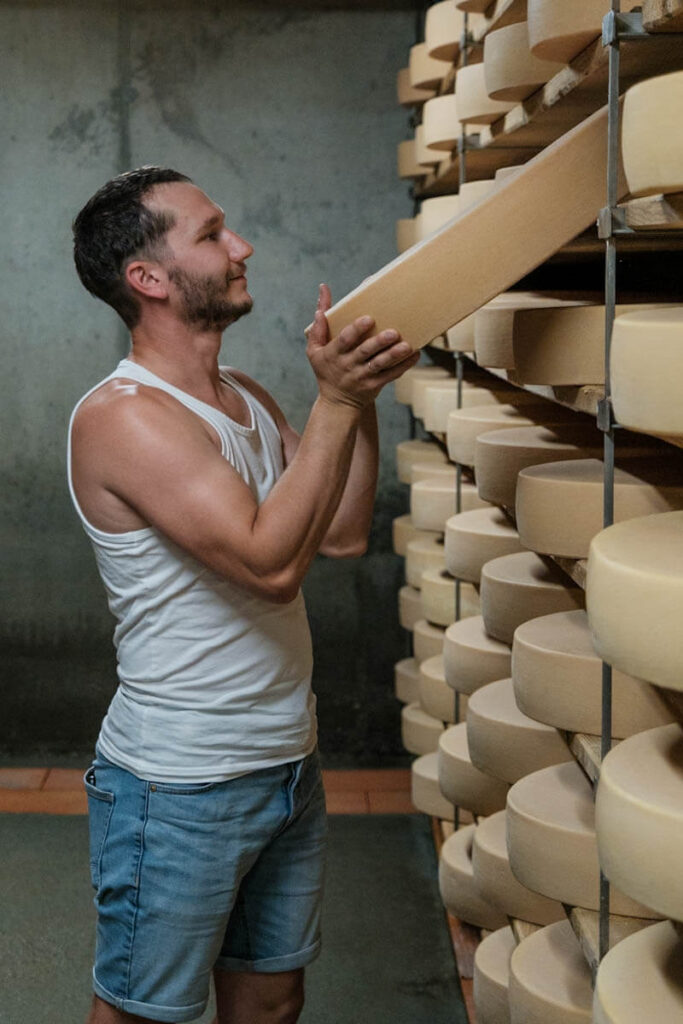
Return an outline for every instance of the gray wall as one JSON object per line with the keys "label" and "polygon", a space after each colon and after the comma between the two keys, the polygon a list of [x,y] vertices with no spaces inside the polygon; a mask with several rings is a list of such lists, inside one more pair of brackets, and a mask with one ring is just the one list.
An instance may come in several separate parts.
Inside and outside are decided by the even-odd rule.
{"label": "gray wall", "polygon": [[[3,199],[2,264],[0,287],[2,486],[0,525],[0,608],[2,703],[0,749],[7,763],[89,752],[115,684],[112,627],[90,550],[69,503],[64,476],[65,434],[70,410],[80,395],[109,372],[127,349],[126,335],[113,312],[84,293],[71,266],[70,221],[87,197],[108,178],[126,167],[154,163],[178,167],[226,208],[228,223],[256,246],[249,268],[255,311],[225,334],[224,359],[261,379],[300,429],[316,390],[305,357],[302,330],[312,317],[319,281],[328,281],[337,298],[394,256],[394,220],[412,212],[406,191],[395,177],[395,146],[405,136],[406,118],[395,103],[394,80],[413,40],[414,18],[408,11],[310,11],[268,5],[155,3],[133,6],[121,3],[0,4],[0,63],[4,101],[0,178]],[[400,763],[399,709],[391,694],[393,662],[405,654],[406,637],[396,624],[396,594],[402,568],[390,548],[390,520],[406,509],[406,492],[394,479],[394,444],[406,434],[405,412],[388,394],[381,397],[382,478],[371,550],[366,558],[347,563],[317,561],[305,589],[315,637],[322,749],[328,764]]]}

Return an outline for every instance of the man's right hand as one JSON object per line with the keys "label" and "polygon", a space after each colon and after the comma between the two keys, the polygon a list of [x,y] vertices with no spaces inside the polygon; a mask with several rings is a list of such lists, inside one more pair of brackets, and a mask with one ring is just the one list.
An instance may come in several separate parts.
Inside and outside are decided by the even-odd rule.
{"label": "man's right hand", "polygon": [[419,360],[419,352],[414,351],[401,338],[397,331],[389,329],[373,335],[374,320],[368,316],[358,318],[348,325],[334,338],[330,339],[328,325],[325,313],[331,306],[331,296],[328,286],[323,284],[320,288],[317,308],[313,323],[307,331],[307,355],[317,379],[321,398],[330,402],[361,408],[372,403],[385,385],[399,377]]}

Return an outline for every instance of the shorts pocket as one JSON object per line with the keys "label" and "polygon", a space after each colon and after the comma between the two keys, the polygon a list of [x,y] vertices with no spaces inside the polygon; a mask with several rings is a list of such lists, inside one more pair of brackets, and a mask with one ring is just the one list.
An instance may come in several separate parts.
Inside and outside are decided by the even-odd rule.
{"label": "shorts pocket", "polygon": [[89,781],[92,776],[90,770],[83,779],[88,799],[90,862],[91,883],[95,890],[99,890],[101,879],[101,863],[104,846],[108,832],[115,801],[115,795],[99,788],[93,782]]}
{"label": "shorts pocket", "polygon": [[179,795],[195,795],[211,791],[219,784],[215,782],[197,783],[170,783],[152,782],[148,785],[152,793],[158,792],[162,794]]}

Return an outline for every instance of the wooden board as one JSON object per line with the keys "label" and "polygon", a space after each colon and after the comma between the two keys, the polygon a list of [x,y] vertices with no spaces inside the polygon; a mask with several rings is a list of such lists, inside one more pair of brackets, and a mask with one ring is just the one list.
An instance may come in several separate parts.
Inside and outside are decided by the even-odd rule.
{"label": "wooden board", "polygon": [[[604,203],[607,152],[607,110],[606,106],[537,156],[480,203],[456,217],[433,236],[409,250],[366,281],[335,305],[327,314],[333,336],[359,315],[371,314],[378,330],[395,327],[414,349],[420,348],[519,280],[594,221]],[[622,168],[618,182],[618,198],[623,198],[627,189]]]}
{"label": "wooden board", "polygon": [[683,0],[643,0],[643,24],[648,32],[683,32]]}
{"label": "wooden board", "polygon": [[593,736],[581,733],[570,734],[569,747],[571,752],[591,782],[595,785],[599,779],[601,760],[601,740],[599,736]]}
{"label": "wooden board", "polygon": [[[597,912],[576,907],[566,908],[568,917],[588,964],[593,972],[597,971],[599,960],[599,916]],[[645,927],[652,925],[654,921],[622,916],[610,915],[609,940],[609,949],[613,948],[617,943]]]}
{"label": "wooden board", "polygon": [[624,214],[626,225],[636,231],[683,231],[683,193],[673,193],[668,195],[655,195],[631,200],[620,207]]}

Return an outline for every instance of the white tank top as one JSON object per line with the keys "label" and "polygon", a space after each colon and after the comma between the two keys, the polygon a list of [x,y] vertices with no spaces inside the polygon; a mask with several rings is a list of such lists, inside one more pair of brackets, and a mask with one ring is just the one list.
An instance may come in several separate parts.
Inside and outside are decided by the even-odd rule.
{"label": "white tank top", "polygon": [[93,545],[98,567],[116,623],[113,639],[117,654],[119,685],[103,721],[98,743],[107,758],[141,778],[175,782],[219,781],[307,756],[316,744],[315,699],[311,690],[312,655],[310,633],[302,594],[289,604],[275,604],[253,595],[208,568],[153,527],[113,534],[95,528],[84,516],[74,493],[71,471],[71,435],[74,416],[83,401],[107,381],[121,377],[166,391],[212,426],[220,438],[222,453],[246,482],[260,505],[283,471],[281,436],[270,412],[222,368],[221,379],[240,394],[249,408],[252,423],[247,428],[205,403],[180,390],[134,362],[124,358],[113,373],[85,394],[71,414],[68,438],[68,483],[74,506]]}

